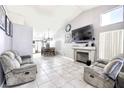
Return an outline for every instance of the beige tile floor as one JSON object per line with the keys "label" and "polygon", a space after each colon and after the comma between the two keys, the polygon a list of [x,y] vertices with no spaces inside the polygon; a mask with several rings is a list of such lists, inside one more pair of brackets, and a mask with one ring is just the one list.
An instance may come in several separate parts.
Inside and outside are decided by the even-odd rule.
{"label": "beige tile floor", "polygon": [[37,64],[38,73],[37,74],[36,80],[29,83],[24,84],[19,86],[14,87],[16,88],[93,88],[92,86],[86,83],[83,79],[83,72],[85,64],[77,62],[74,62],[62,57],[63,56],[47,57],[41,57],[41,55],[39,54],[35,54],[34,56],[33,54],[33,59],[35,63],[36,64]]}

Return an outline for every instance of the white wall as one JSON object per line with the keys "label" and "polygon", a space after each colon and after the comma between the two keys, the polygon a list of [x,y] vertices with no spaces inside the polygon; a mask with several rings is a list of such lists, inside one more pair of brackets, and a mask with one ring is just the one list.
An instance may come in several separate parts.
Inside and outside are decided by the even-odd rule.
{"label": "white wall", "polygon": [[[117,7],[117,5],[104,5],[99,7],[83,12],[78,16],[70,22],[68,23],[72,25],[72,30],[78,28],[91,24],[93,24],[94,28],[94,35],[96,40],[95,41],[96,46],[97,50],[96,55],[97,59],[99,55],[98,53],[100,52],[98,52],[99,46],[99,33],[102,32],[115,30],[120,29],[124,29],[124,22],[119,23],[111,25],[105,27],[101,27],[100,24],[100,15],[103,13],[107,12],[107,11],[112,9],[113,8]],[[65,27],[62,27],[60,30],[59,29],[55,35],[55,38],[57,42],[59,42],[62,46],[58,49],[57,50],[59,53],[67,57],[73,58],[73,54],[72,45],[74,44],[70,43],[65,43],[65,34],[66,36],[67,32],[65,32]],[[56,44],[56,49],[57,47],[58,46],[60,46]],[[71,34],[71,31],[70,32]]]}
{"label": "white wall", "polygon": [[32,51],[33,49],[32,45],[33,35],[33,31],[31,27],[26,26],[22,25],[14,24],[13,27],[13,38],[12,42],[13,40],[12,45],[12,49],[18,51],[20,55],[32,55]]}
{"label": "white wall", "polygon": [[8,50],[10,50],[12,45],[11,44],[12,41],[11,37],[7,36],[5,32],[1,29],[0,30],[0,54],[5,51]]}

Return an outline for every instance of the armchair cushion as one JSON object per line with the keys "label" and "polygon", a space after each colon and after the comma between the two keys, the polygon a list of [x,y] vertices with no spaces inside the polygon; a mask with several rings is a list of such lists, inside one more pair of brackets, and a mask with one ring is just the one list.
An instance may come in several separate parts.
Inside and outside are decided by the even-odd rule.
{"label": "armchair cushion", "polygon": [[9,59],[11,58],[5,55],[4,54],[1,58],[2,65],[4,72],[4,73],[8,73],[9,72],[15,68],[19,68],[20,66],[20,65],[16,59],[11,60],[13,59]]}
{"label": "armchair cushion", "polygon": [[13,68],[20,68],[20,65],[17,59],[13,59],[15,60],[11,60],[11,64],[13,65]]}
{"label": "armchair cushion", "polygon": [[9,72],[13,69],[13,66],[10,62],[11,59],[7,56],[6,55],[2,55],[1,58],[1,63],[5,74]]}
{"label": "armchair cushion", "polygon": [[13,67],[9,61],[8,62],[9,58],[10,57],[6,57],[6,59],[4,56],[0,56],[0,60],[3,70],[5,74],[9,72],[13,69]]}
{"label": "armchair cushion", "polygon": [[9,51],[4,52],[2,55],[5,55],[11,58],[11,59],[15,59],[15,54]]}
{"label": "armchair cushion", "polygon": [[11,53],[13,53],[14,54],[16,59],[17,59],[20,64],[22,64],[22,60],[21,57],[20,57],[18,52],[16,51],[12,51],[11,49]]}
{"label": "armchair cushion", "polygon": [[16,58],[21,65],[23,63],[21,57],[17,55],[16,54]]}
{"label": "armchair cushion", "polygon": [[18,73],[24,72],[29,70],[31,68],[36,68],[36,65],[34,64],[24,64],[23,66],[22,64],[20,68],[13,69],[13,71],[12,72],[17,74]]}

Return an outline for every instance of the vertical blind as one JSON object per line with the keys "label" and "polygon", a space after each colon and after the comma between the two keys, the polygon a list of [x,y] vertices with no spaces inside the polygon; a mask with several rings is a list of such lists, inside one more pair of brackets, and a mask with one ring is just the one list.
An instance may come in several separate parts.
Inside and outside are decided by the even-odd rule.
{"label": "vertical blind", "polygon": [[110,59],[120,54],[124,54],[124,30],[123,29],[121,30],[117,30],[104,32],[100,33],[99,38],[99,58],[104,59]]}

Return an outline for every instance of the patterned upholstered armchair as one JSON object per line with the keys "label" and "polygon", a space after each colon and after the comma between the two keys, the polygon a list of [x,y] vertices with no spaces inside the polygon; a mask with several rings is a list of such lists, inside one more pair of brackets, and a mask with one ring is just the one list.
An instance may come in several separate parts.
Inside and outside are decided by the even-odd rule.
{"label": "patterned upholstered armchair", "polygon": [[[84,68],[84,80],[88,83],[94,86],[95,87],[106,88],[110,88],[115,87],[115,85],[117,77],[118,77],[119,81],[120,82],[122,82],[122,79],[124,83],[124,81],[122,77],[123,76],[124,76],[124,74],[122,75],[120,72],[121,68],[122,69],[124,62],[124,57],[119,56],[119,57],[114,58],[111,60],[107,62],[108,61],[98,61],[96,62],[92,65],[88,67],[88,66]],[[122,87],[122,83],[120,83],[120,84]]]}
{"label": "patterned upholstered armchair", "polygon": [[27,64],[25,60],[23,63],[23,61],[19,55],[17,55],[19,54],[13,51],[7,51],[3,53],[0,57],[0,61],[2,65],[5,76],[6,82],[6,86],[10,86],[22,84],[30,81],[35,80],[36,76],[37,68],[35,64],[30,60],[27,60]]}

